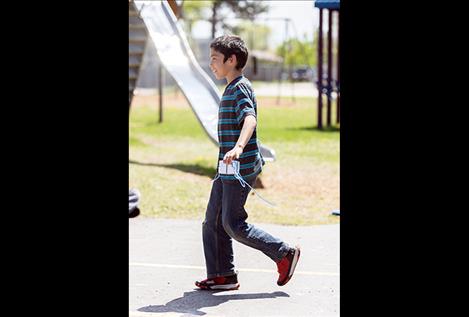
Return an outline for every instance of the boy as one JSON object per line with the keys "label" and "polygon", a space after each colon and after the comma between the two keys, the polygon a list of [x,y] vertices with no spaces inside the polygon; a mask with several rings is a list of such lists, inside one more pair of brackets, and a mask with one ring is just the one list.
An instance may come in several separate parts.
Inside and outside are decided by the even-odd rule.
{"label": "boy", "polygon": [[[244,207],[250,189],[232,175],[219,174],[213,184],[203,224],[203,242],[207,273],[207,279],[195,282],[196,286],[205,290],[212,290],[216,289],[231,290],[238,289],[240,285],[237,278],[237,273],[234,269],[232,239],[259,250],[276,262],[279,274],[277,282],[279,286],[285,285],[290,279],[295,269],[300,253],[299,248],[292,248],[281,240],[246,222],[248,216]],[[240,167],[239,173],[243,180],[252,186],[264,163],[257,144],[256,132],[257,102],[248,79],[244,77],[242,72],[248,57],[248,51],[241,37],[224,35],[215,39],[210,45],[210,68],[217,79],[226,79],[228,84],[221,99],[218,118],[219,160],[223,159],[224,164],[231,164],[233,160],[239,160]]]}

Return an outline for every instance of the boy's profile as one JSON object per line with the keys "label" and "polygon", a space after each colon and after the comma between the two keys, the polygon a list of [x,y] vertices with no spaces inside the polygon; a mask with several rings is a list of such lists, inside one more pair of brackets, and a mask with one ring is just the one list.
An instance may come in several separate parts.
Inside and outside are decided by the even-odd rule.
{"label": "boy's profile", "polygon": [[[280,239],[273,236],[253,225],[246,223],[247,213],[244,208],[250,189],[233,175],[219,172],[213,183],[203,225],[203,242],[207,273],[207,278],[194,284],[201,289],[210,290],[217,289],[230,290],[240,288],[233,262],[233,254],[232,239],[263,252],[276,263],[279,274],[277,282],[279,286],[285,285],[292,277],[300,254],[300,249],[291,247]],[[219,160],[223,160],[224,164],[230,164],[235,160],[239,162],[239,176],[252,187],[264,163],[257,142],[256,128],[257,124],[257,102],[250,81],[242,74],[248,58],[248,51],[242,39],[237,36],[224,35],[213,40],[210,46],[210,69],[218,79],[227,79],[227,84],[220,103],[218,117]]]}

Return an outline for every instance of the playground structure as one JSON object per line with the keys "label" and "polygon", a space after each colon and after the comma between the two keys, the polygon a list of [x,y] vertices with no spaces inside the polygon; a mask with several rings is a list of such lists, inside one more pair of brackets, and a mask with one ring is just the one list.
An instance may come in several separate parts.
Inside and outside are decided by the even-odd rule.
{"label": "playground structure", "polygon": [[130,106],[134,95],[134,91],[136,87],[139,74],[146,45],[147,39],[147,32],[144,24],[142,20],[138,17],[138,13],[135,8],[135,7],[131,1],[129,1],[129,112],[130,110]]}
{"label": "playground structure", "polygon": [[[129,111],[140,69],[145,45],[154,45],[161,63],[165,69],[173,78],[187,100],[196,117],[211,141],[218,146],[218,134],[217,130],[218,120],[218,108],[221,98],[218,88],[207,74],[199,65],[189,45],[184,32],[178,24],[176,16],[171,6],[171,1],[129,1]],[[265,161],[275,161],[275,151],[263,145],[258,141],[261,154]]]}
{"label": "playground structure", "polygon": [[[332,93],[335,92],[337,96],[337,108],[336,123],[340,123],[340,74],[339,63],[340,59],[339,50],[339,41],[337,41],[337,57],[336,66],[337,73],[334,81],[332,72],[334,61],[332,55],[332,48],[333,18],[336,12],[337,19],[339,20],[340,0],[316,0],[314,4],[315,7],[319,8],[319,22],[318,55],[318,79],[317,83],[318,93],[318,129],[322,129],[323,125],[322,121],[323,99],[324,94],[327,98],[327,110],[326,123],[329,128],[331,125],[331,113]],[[324,81],[323,62],[324,58],[323,49],[323,11],[327,8],[328,18],[327,51],[327,76]],[[339,26],[336,33],[339,34]]]}

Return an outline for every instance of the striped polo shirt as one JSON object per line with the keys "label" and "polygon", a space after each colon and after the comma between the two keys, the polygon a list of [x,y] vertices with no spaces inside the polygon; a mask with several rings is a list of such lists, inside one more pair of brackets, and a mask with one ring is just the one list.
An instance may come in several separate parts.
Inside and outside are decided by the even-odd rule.
{"label": "striped polo shirt", "polygon": [[[244,122],[244,118],[248,115],[252,115],[257,118],[257,102],[251,84],[248,79],[241,75],[228,84],[223,94],[220,104],[218,115],[219,160],[223,159],[224,155],[234,147],[239,137]],[[239,159],[240,163],[240,174],[243,179],[247,180],[255,176],[261,172],[264,162],[261,157],[257,141],[257,134],[255,129],[249,141],[245,146]],[[219,175],[224,180],[236,180],[235,176],[229,175]]]}

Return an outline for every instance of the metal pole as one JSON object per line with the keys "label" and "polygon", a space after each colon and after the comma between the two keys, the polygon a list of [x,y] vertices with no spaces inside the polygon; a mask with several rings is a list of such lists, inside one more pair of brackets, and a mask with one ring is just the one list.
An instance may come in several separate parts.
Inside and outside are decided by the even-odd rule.
{"label": "metal pole", "polygon": [[132,93],[129,89],[129,113],[130,115],[131,103],[131,102],[133,98],[133,91]]}
{"label": "metal pole", "polygon": [[322,34],[323,14],[323,10],[321,7],[319,10],[319,23],[318,46],[318,80],[317,84],[318,92],[318,129],[322,129],[322,65],[323,61],[322,50],[323,43],[322,42]]}
{"label": "metal pole", "polygon": [[332,10],[328,9],[328,58],[327,56],[328,61],[327,94],[327,126],[330,127],[331,125],[331,105],[332,79],[331,81],[332,73]]}
{"label": "metal pole", "polygon": [[[290,82],[291,88],[292,86],[292,101],[295,102],[294,92],[293,89],[292,70],[293,65],[292,64],[292,60],[290,60],[290,62],[288,65],[288,78],[287,82]],[[291,56],[292,43],[288,39],[288,56]],[[290,22],[289,18],[287,21],[286,19],[286,28],[287,40],[288,38],[288,25]]]}
{"label": "metal pole", "polygon": [[340,123],[340,48],[339,46],[340,42],[340,38],[339,34],[340,30],[340,12],[341,11],[337,10],[337,59],[337,86],[336,84],[337,90],[337,102],[336,100],[337,110],[336,123]]}
{"label": "metal pole", "polygon": [[158,82],[159,102],[159,121],[157,122],[162,123],[163,121],[163,82],[162,84],[163,78],[163,67],[160,60],[158,71]]}
{"label": "metal pole", "polygon": [[284,66],[286,61],[286,54],[288,42],[288,19],[284,19],[285,25],[285,39],[282,52],[283,54],[283,59],[281,67],[279,79],[278,94],[276,102],[276,104],[279,104],[281,92],[282,75],[284,70]]}

